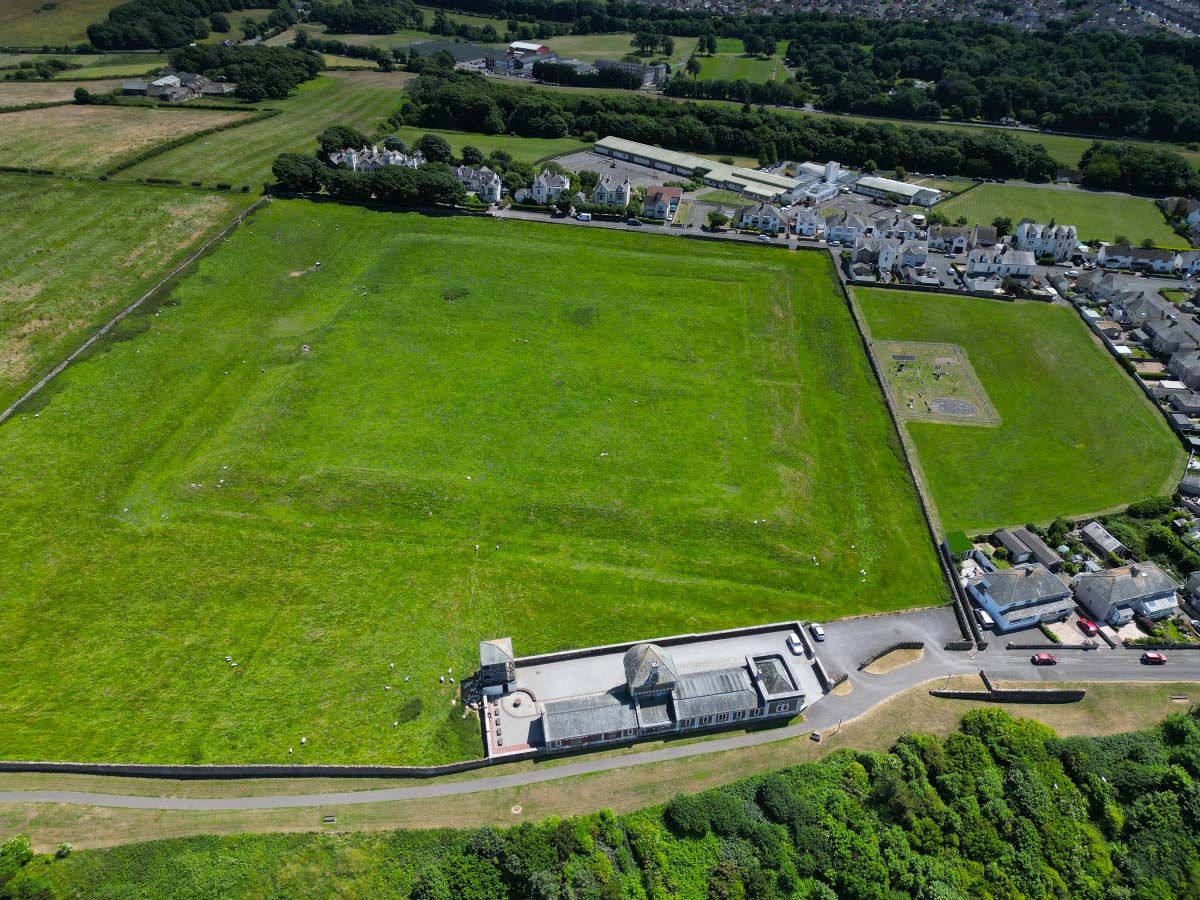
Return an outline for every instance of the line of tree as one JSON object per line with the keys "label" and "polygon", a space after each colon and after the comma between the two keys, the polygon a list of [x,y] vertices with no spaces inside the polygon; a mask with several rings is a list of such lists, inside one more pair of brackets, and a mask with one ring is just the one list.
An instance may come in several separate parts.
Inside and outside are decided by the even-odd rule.
{"label": "line of tree", "polygon": [[308,17],[312,21],[324,23],[329,33],[338,34],[388,34],[407,28],[424,29],[424,13],[408,0],[352,0],[334,3],[317,1],[312,4]]}
{"label": "line of tree", "polygon": [[415,900],[606,900],[689,897],[713,900],[1052,900],[1165,900],[1200,897],[1200,728],[1194,715],[1177,711],[1156,728],[1132,734],[1061,739],[1045,726],[992,708],[968,711],[957,731],[944,738],[905,733],[885,753],[839,750],[826,758],[739,780],[718,789],[673,798],[666,805],[617,816],[609,811],[500,828],[339,835],[337,842],[309,835],[207,836],[85,851],[60,846],[55,860],[36,857],[28,839],[16,835],[0,845],[0,897],[125,896],[259,895],[267,882],[284,896],[297,888],[325,896],[387,896]]}
{"label": "line of tree", "polygon": [[630,90],[639,90],[642,85],[642,78],[638,74],[614,68],[604,68],[588,74],[581,73],[572,65],[560,63],[538,61],[533,64],[532,71],[533,78],[539,82],[556,85],[583,86]]}
{"label": "line of tree", "polygon": [[1045,181],[1053,176],[1057,165],[1041,145],[1031,145],[999,130],[952,131],[791,115],[756,108],[673,102],[633,93],[602,95],[549,92],[506,84],[471,73],[439,71],[422,75],[407,86],[410,99],[393,118],[393,124],[538,137],[561,137],[572,134],[584,139],[613,135],[650,144],[698,152],[753,156],[770,161],[781,159],[834,159],[855,167],[872,160],[881,168],[980,176],[995,176]]}
{"label": "line of tree", "polygon": [[237,84],[237,96],[248,100],[277,99],[284,98],[300,83],[316,78],[325,65],[317,54],[285,47],[202,45],[174,49],[169,55],[170,64],[178,70],[199,73],[211,78],[220,77]]}
{"label": "line of tree", "polygon": [[335,39],[315,37],[307,31],[299,30],[290,46],[295,49],[342,56],[373,61],[384,71],[390,71],[394,68],[397,58],[397,51],[373,45],[351,44]]}
{"label": "line of tree", "polygon": [[1200,192],[1200,173],[1180,154],[1140,145],[1095,142],[1082,156],[1080,163],[1086,187],[1102,190],[1118,190],[1159,195],[1190,195]]}
{"label": "line of tree", "polygon": [[[129,0],[110,10],[104,21],[89,25],[87,31],[89,42],[96,48],[102,50],[163,49],[184,46],[207,37],[211,29],[223,34],[229,30],[226,14],[234,11],[262,7],[264,0]],[[268,27],[284,28],[298,20],[289,0],[278,0],[278,4],[267,17]]]}

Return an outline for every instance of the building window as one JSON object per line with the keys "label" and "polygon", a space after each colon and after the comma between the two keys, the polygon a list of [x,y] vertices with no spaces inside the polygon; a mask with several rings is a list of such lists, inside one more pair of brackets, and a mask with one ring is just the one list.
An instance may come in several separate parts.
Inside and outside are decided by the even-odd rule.
{"label": "building window", "polygon": [[760,708],[756,708],[750,711],[750,717],[759,717],[763,714],[763,710]]}
{"label": "building window", "polygon": [[700,718],[700,725],[706,725],[712,723],[712,716],[704,716]]}
{"label": "building window", "polygon": [[718,722],[723,722],[727,721],[729,717],[728,714],[720,714],[716,717]]}
{"label": "building window", "polygon": [[739,720],[745,718],[745,711],[736,711],[733,715],[734,720]]}
{"label": "building window", "polygon": [[694,718],[685,718],[680,723],[681,727],[691,727],[694,723]]}

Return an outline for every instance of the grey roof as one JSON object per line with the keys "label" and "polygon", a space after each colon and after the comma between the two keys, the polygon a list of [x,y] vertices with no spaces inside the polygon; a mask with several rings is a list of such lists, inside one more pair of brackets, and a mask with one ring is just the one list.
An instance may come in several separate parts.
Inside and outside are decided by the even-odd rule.
{"label": "grey roof", "polygon": [[759,704],[759,697],[745,667],[732,667],[702,672],[682,677],[675,689],[674,701],[677,718],[691,718],[756,708]]}
{"label": "grey roof", "polygon": [[638,725],[637,716],[633,706],[623,692],[612,692],[559,699],[543,702],[542,724],[544,739],[548,742],[556,740],[571,739],[630,729],[637,729]]}
{"label": "grey roof", "polygon": [[1178,583],[1154,563],[1144,562],[1091,574],[1081,574],[1076,577],[1076,590],[1111,605],[1125,605],[1153,595],[1178,589]]}
{"label": "grey roof", "polygon": [[1000,529],[995,534],[995,538],[1011,553],[1021,555],[1032,553],[1032,550],[1026,542],[1013,531],[1008,529]]}
{"label": "grey roof", "polygon": [[623,662],[627,685],[631,691],[657,690],[667,688],[679,681],[678,671],[672,658],[667,652],[657,645],[648,643],[640,643],[630,648],[624,655]]}
{"label": "grey roof", "polygon": [[1184,319],[1175,320],[1169,319],[1156,319],[1148,320],[1141,326],[1153,337],[1159,337],[1167,340],[1189,342],[1200,344],[1200,325],[1190,319]]}
{"label": "grey roof", "polygon": [[511,638],[507,638],[479,641],[480,666],[509,664],[513,662],[513,655]]}
{"label": "grey roof", "polygon": [[1013,534],[1027,547],[1038,562],[1048,567],[1061,563],[1062,559],[1060,555],[1046,544],[1037,534],[1024,527],[1013,529]]}
{"label": "grey roof", "polygon": [[939,225],[934,225],[928,231],[930,238],[939,238],[945,241],[953,241],[957,239],[967,237],[967,232],[965,228],[955,226]]}
{"label": "grey roof", "polygon": [[1014,607],[1023,607],[1031,604],[1062,600],[1070,594],[1066,585],[1038,562],[990,573],[970,579],[969,584],[980,586],[1002,611]]}
{"label": "grey roof", "polygon": [[670,697],[666,695],[656,695],[640,701],[637,705],[637,718],[642,728],[652,728],[665,725],[670,725],[672,721],[670,706]]}
{"label": "grey roof", "polygon": [[1110,553],[1118,553],[1127,549],[1101,525],[1097,522],[1093,521],[1083,527],[1082,532],[1093,544]]}
{"label": "grey roof", "polygon": [[[1170,404],[1174,409],[1183,411],[1196,410],[1200,409],[1200,393],[1192,392],[1182,394],[1173,394],[1170,398]],[[1200,353],[1196,353],[1197,359],[1195,365],[1200,368]]]}

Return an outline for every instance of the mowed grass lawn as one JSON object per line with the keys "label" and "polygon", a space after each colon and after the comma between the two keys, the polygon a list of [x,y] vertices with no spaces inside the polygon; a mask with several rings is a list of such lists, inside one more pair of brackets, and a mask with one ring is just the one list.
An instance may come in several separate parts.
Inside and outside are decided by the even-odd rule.
{"label": "mowed grass lawn", "polygon": [[186,134],[242,120],[253,113],[234,109],[228,112],[177,107],[168,108],[68,105],[6,113],[0,121],[0,156],[8,165],[34,167],[75,174],[98,173],[120,158]]}
{"label": "mowed grass lawn", "polygon": [[1149,236],[1160,247],[1186,249],[1189,245],[1169,227],[1161,213],[1150,199],[1114,196],[1073,189],[1042,188],[1012,185],[983,184],[937,206],[938,210],[951,219],[963,215],[971,223],[990,224],[997,216],[1009,217],[1015,226],[1023,217],[1046,223],[1053,217],[1058,223],[1075,224],[1082,240],[1111,240],[1118,235],[1123,235],[1136,243]]}
{"label": "mowed grass lawn", "polygon": [[111,316],[153,286],[169,269],[250,204],[250,197],[67,181],[33,176],[0,175],[0,208],[4,209],[5,227],[0,230],[0,408],[5,408]]}
{"label": "mowed grass lawn", "polygon": [[818,618],[939,603],[947,598],[893,429],[824,256],[520,222],[381,213],[327,204],[277,200],[257,213],[178,287],[160,315],[141,316],[100,352],[64,373],[42,405],[0,427],[0,630],[0,758],[431,763],[479,755],[478,723],[455,703],[457,686],[438,678],[475,671],[478,639],[511,634],[519,654],[800,617]]}
{"label": "mowed grass lawn", "polygon": [[133,179],[147,177],[171,178],[187,182],[195,180],[210,185],[223,181],[238,186],[245,184],[257,189],[271,178],[271,165],[280,152],[315,153],[317,135],[332,124],[346,124],[371,133],[404,102],[403,85],[411,77],[401,73],[363,72],[339,72],[327,74],[301,85],[292,96],[284,100],[265,102],[263,106],[284,110],[281,115],[224,132],[208,135],[143,162],[121,173],[121,178]]}
{"label": "mowed grass lawn", "polygon": [[755,83],[761,83],[773,80],[785,80],[788,76],[788,72],[781,59],[776,57],[768,58],[746,56],[740,53],[727,54],[721,53],[714,56],[703,56],[697,57],[701,67],[699,77],[703,80],[744,80]]}
{"label": "mowed grass lawn", "polygon": [[122,0],[59,0],[48,10],[46,0],[5,0],[0,5],[0,34],[5,45],[19,47],[39,47],[46,44],[56,45],[81,43],[87,40],[86,26],[103,20],[109,11]]}
{"label": "mowed grass lawn", "polygon": [[948,342],[958,345],[966,354],[1003,423],[995,428],[910,422],[908,428],[946,530],[981,530],[1095,512],[1149,496],[1173,493],[1186,458],[1177,439],[1125,373],[1094,340],[1073,310],[1037,303],[1019,303],[906,292],[864,289],[855,291],[874,341]]}
{"label": "mowed grass lawn", "polygon": [[411,144],[427,133],[439,134],[448,141],[456,154],[460,153],[463,146],[473,146],[481,150],[486,155],[495,150],[503,150],[512,154],[515,159],[529,163],[586,149],[592,146],[572,137],[554,138],[530,138],[501,134],[489,135],[448,130],[436,130],[417,127],[403,127],[396,130],[401,139]]}

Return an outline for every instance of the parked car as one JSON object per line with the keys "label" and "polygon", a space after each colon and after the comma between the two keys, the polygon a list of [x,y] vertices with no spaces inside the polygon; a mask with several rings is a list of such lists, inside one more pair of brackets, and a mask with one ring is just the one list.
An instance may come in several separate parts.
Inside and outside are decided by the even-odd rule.
{"label": "parked car", "polygon": [[1140,660],[1142,664],[1151,665],[1164,665],[1167,661],[1167,657],[1159,651],[1147,651],[1142,654]]}
{"label": "parked car", "polygon": [[1064,274],[1069,278],[1078,278],[1081,273],[1077,270],[1069,270]]}
{"label": "parked car", "polygon": [[819,623],[813,622],[809,624],[809,629],[814,639],[820,642],[826,640],[826,635],[822,626]]}
{"label": "parked car", "polygon": [[975,608],[975,614],[980,626],[986,629],[994,627],[995,622],[992,616],[985,610],[981,608]]}
{"label": "parked car", "polygon": [[636,218],[630,218],[626,220],[626,224],[630,226],[642,226],[643,222]]}
{"label": "parked car", "polygon": [[771,242],[771,237],[765,234],[761,234],[758,236],[758,240],[764,242]]}
{"label": "parked car", "polygon": [[1099,630],[1096,624],[1089,620],[1081,618],[1078,623],[1080,630],[1089,637],[1097,635]]}
{"label": "parked car", "polygon": [[1048,666],[1057,664],[1057,658],[1051,654],[1043,652],[1031,655],[1031,663],[1036,666]]}
{"label": "parked car", "polygon": [[580,212],[576,214],[575,218],[580,221],[586,222],[592,220],[591,214],[586,212]]}
{"label": "parked car", "polygon": [[1190,619],[1190,625],[1194,632],[1198,635],[1200,635],[1200,620],[1194,619]]}

